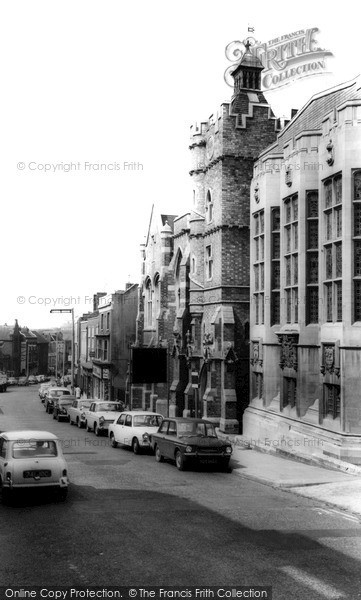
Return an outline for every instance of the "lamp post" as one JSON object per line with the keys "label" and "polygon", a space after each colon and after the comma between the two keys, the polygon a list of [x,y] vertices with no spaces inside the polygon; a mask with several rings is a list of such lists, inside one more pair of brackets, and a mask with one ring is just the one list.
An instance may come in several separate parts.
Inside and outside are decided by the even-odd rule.
{"label": "lamp post", "polygon": [[74,357],[75,349],[75,336],[74,315],[74,309],[72,308],[70,309],[52,309],[51,308],[50,313],[71,313],[72,317],[72,351],[71,372],[71,390],[73,394],[74,392],[74,365],[75,355]]}

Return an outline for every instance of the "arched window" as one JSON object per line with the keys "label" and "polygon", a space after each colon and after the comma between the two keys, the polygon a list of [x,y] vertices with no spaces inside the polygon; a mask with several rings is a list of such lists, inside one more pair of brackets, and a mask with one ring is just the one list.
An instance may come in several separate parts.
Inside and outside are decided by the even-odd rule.
{"label": "arched window", "polygon": [[160,313],[161,304],[160,302],[161,298],[160,289],[160,277],[159,273],[157,273],[154,278],[154,292],[155,316],[156,320],[159,317]]}
{"label": "arched window", "polygon": [[181,304],[181,270],[182,254],[179,250],[179,253],[177,259],[175,273],[175,280],[176,306],[177,310],[180,308]]}
{"label": "arched window", "polygon": [[151,327],[153,323],[153,292],[150,278],[148,278],[146,282],[145,293],[145,326],[147,327]]}
{"label": "arched window", "polygon": [[206,219],[209,224],[213,219],[213,203],[210,191],[208,190],[206,198]]}

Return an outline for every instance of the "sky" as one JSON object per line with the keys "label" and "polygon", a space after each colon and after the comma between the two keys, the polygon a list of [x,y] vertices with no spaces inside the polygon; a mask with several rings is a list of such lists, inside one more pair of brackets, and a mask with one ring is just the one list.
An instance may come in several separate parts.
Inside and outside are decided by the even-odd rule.
{"label": "sky", "polygon": [[[249,27],[255,27],[254,37],[262,43],[301,29],[318,27],[318,44],[334,54],[326,62],[330,74],[301,80],[281,89],[268,92],[266,96],[277,116],[289,116],[292,108],[300,108],[313,94],[354,78],[360,71],[358,18],[351,19],[355,5],[348,0],[334,6],[324,2],[253,2],[201,0],[123,2],[119,0],[16,0],[2,4],[0,11],[1,84],[1,242],[2,246],[0,324],[13,324],[16,317],[20,325],[32,328],[59,327],[68,315],[49,313],[52,308],[73,308],[76,316],[92,309],[92,295],[98,291],[111,292],[125,287],[127,280],[136,283],[140,281],[140,244],[144,241],[153,203],[160,211],[181,215],[191,206],[189,128],[194,122],[205,121],[232,97],[232,89],[224,82],[224,72],[229,65],[224,48],[232,41],[245,39]],[[108,165],[105,171],[99,171],[98,164]]]}

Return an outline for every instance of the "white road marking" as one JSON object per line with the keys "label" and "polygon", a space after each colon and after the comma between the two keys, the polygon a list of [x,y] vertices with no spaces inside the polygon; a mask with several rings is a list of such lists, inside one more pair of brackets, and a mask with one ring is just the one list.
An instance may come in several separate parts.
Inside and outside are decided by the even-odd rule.
{"label": "white road marking", "polygon": [[356,517],[357,516],[350,515],[342,511],[336,509],[328,508],[330,509],[316,508],[312,509],[320,514],[324,514],[331,515],[335,514],[347,520],[358,523],[360,522],[360,518]]}
{"label": "white road marking", "polygon": [[298,582],[322,595],[329,600],[340,600],[343,598],[347,598],[345,594],[334,587],[325,583],[321,580],[303,570],[297,568],[292,566],[286,566],[278,569],[291,577]]}

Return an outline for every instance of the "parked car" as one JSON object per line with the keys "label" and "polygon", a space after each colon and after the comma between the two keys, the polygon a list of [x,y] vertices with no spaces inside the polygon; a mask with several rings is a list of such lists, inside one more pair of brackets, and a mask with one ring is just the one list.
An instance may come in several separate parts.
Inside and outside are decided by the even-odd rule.
{"label": "parked car", "polygon": [[70,395],[71,393],[70,389],[59,387],[52,387],[47,390],[44,403],[46,412],[50,414],[53,412],[54,401],[54,397],[55,398],[65,395]]}
{"label": "parked car", "polygon": [[44,431],[24,430],[26,431],[13,431],[0,433],[0,491],[3,502],[9,501],[16,491],[27,489],[44,489],[56,491],[61,499],[65,499],[67,494],[69,482],[68,475],[68,468],[62,452],[60,441],[54,434]]}
{"label": "parked car", "polygon": [[143,449],[150,449],[150,434],[154,433],[158,430],[163,418],[161,414],[152,412],[130,411],[122,413],[116,421],[109,425],[109,434],[111,445],[115,448],[119,444],[132,447],[134,453],[137,454]]}
{"label": "parked car", "polygon": [[35,376],[34,375],[30,375],[28,378],[28,384],[31,385],[36,384],[37,382],[37,380]]}
{"label": "parked car", "polygon": [[25,376],[21,376],[23,377],[19,377],[18,384],[20,386],[27,386],[28,384],[28,378]]}
{"label": "parked car", "polygon": [[9,377],[8,380],[8,384],[9,386],[13,386],[18,385],[18,379],[14,377]]}
{"label": "parked car", "polygon": [[52,387],[54,387],[52,384],[48,383],[44,383],[40,385],[39,390],[39,396],[42,402],[44,402],[47,390]]}
{"label": "parked car", "polygon": [[91,400],[74,399],[71,406],[69,406],[68,411],[69,416],[71,425],[76,425],[80,428],[84,427],[85,419],[85,410],[88,410],[94,400],[90,399]]}
{"label": "parked car", "polygon": [[68,422],[70,421],[68,410],[72,403],[75,399],[75,395],[63,395],[53,399],[53,418],[59,421],[64,420]]}
{"label": "parked car", "polygon": [[190,461],[214,464],[225,469],[228,468],[230,459],[232,452],[232,446],[228,443],[218,439],[214,426],[211,422],[202,419],[186,418],[165,418],[156,433],[151,434],[151,446],[154,452],[157,461],[161,462],[166,458],[175,460],[178,469],[183,471]]}
{"label": "parked car", "polygon": [[104,433],[108,433],[108,426],[117,419],[124,408],[122,404],[118,402],[101,401],[91,402],[89,409],[85,411],[85,416],[84,423],[87,431],[93,431],[98,436]]}

